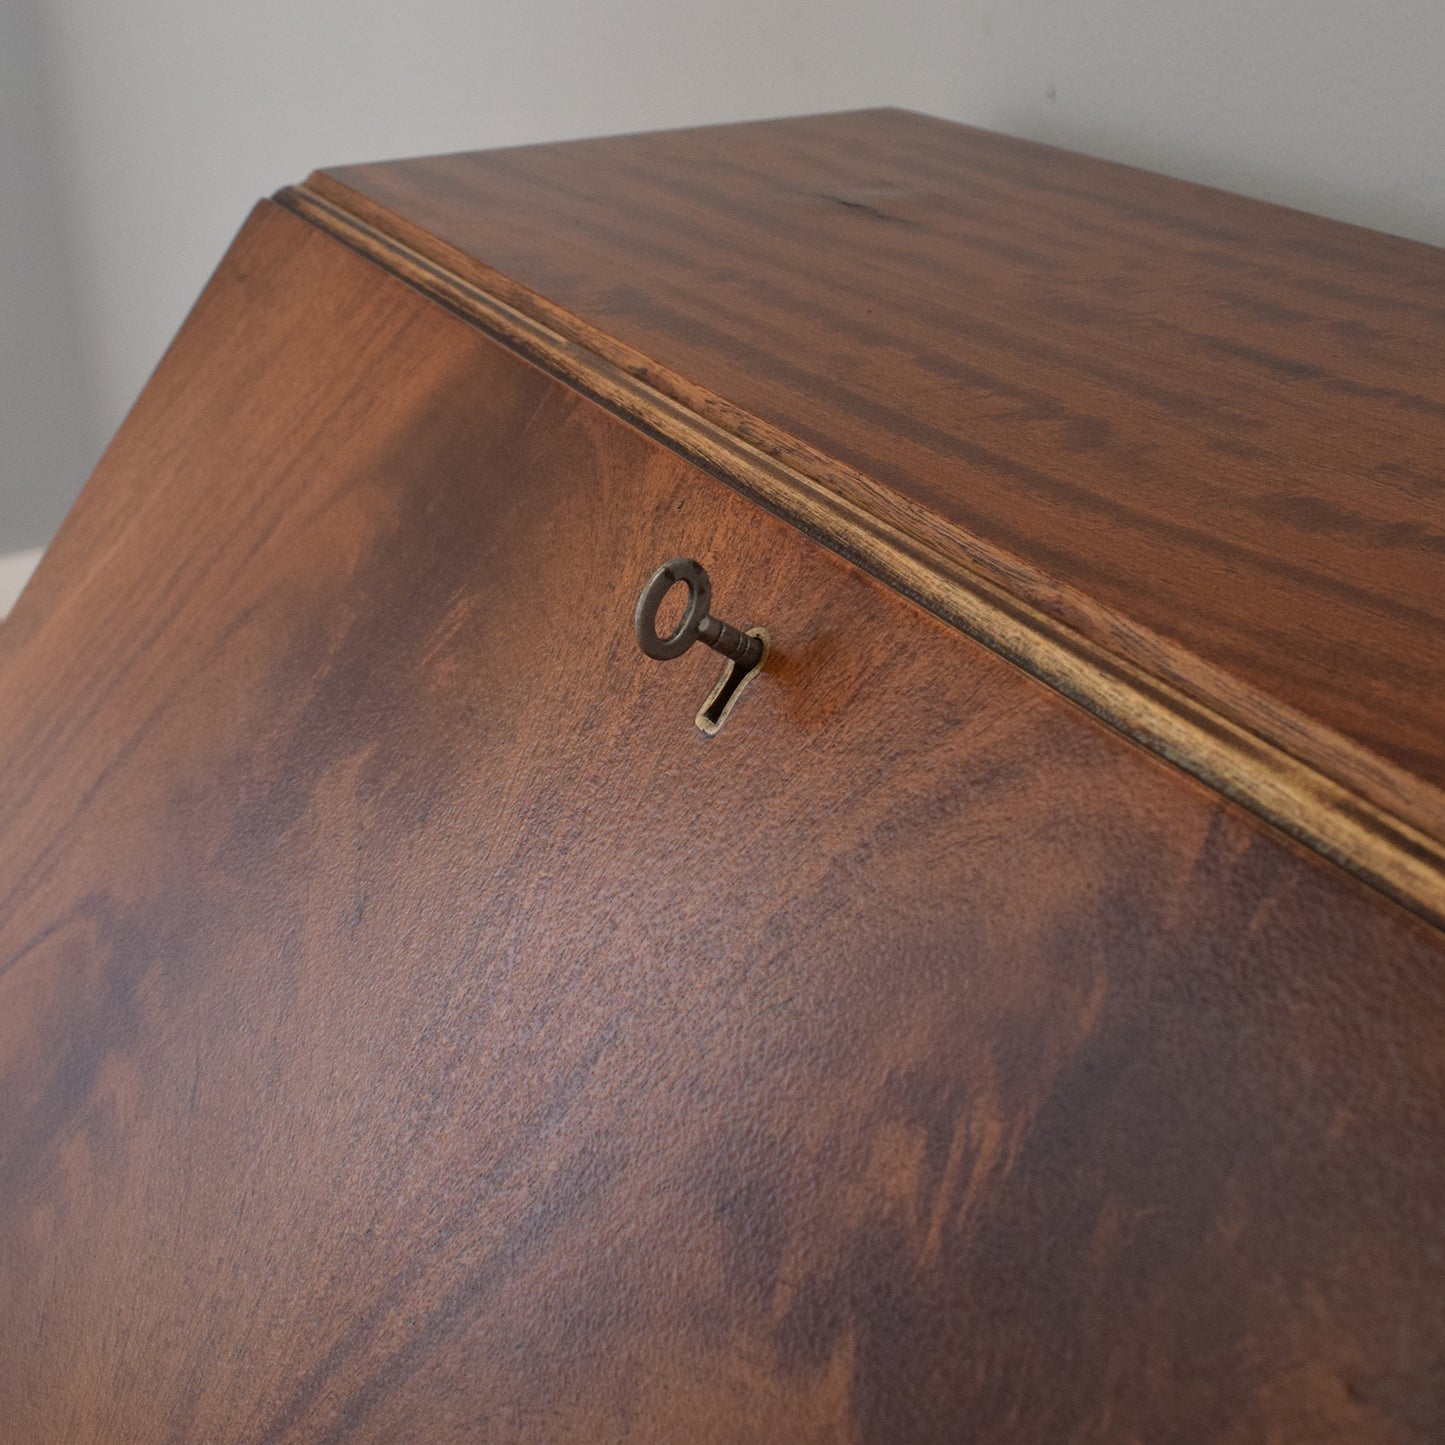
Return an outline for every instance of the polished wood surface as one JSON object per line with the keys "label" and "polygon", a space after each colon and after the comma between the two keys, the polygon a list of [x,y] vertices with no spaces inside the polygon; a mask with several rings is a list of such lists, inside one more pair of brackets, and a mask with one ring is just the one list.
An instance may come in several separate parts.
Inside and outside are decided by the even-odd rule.
{"label": "polished wood surface", "polygon": [[[1445,252],[1029,143],[899,112],[872,112],[335,169],[313,176],[308,191],[599,356],[698,417],[948,560],[1104,652],[1087,682],[980,627],[980,634],[1185,765],[1336,856],[1351,852],[1350,818],[1371,811],[1397,840],[1395,868],[1428,851],[1435,896],[1445,835],[1445,373]],[[1181,694],[1219,717],[1200,725],[1217,738],[1234,727],[1345,790],[1323,835],[1309,813],[1238,784],[1254,744],[1220,764],[1176,727],[1131,726],[1102,683],[1112,657]]]}
{"label": "polished wood surface", "polygon": [[[0,1419],[15,1442],[200,1441],[1436,1441],[1445,1422],[1445,954],[1439,933],[1078,709],[294,216],[260,208],[91,481],[6,630],[0,724]],[[631,605],[656,562],[690,552],[708,562],[723,615],[771,629],[770,663],[714,741],[691,723],[718,660],[646,661],[631,638]]]}
{"label": "polished wood surface", "polygon": [[647,379],[534,319],[451,267],[438,264],[305,187],[288,188],[279,198],[288,208],[437,300],[720,478],[1138,741],[1438,925],[1445,926],[1445,832],[1434,790],[1265,698],[1241,698],[1214,673],[1203,689],[1182,686],[1175,672],[1091,639],[980,572],[943,529],[912,526],[901,498],[865,486],[852,496],[807,476],[655,389]]}

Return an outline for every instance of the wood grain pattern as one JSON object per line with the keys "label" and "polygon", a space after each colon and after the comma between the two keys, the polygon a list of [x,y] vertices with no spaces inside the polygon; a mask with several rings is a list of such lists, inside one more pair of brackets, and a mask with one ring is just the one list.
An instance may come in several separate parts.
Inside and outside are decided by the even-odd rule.
{"label": "wood grain pattern", "polygon": [[1438,536],[1444,534],[1445,391],[1435,362],[1445,343],[1445,255],[1430,248],[923,117],[876,112],[324,171],[288,198],[322,220],[328,205],[431,264],[442,293],[473,290],[543,328],[538,359],[592,372],[599,393],[619,390],[608,368],[634,380],[631,415],[691,453],[733,438],[735,479],[754,487],[757,460],[782,466],[844,523],[831,541],[897,586],[907,579],[848,532],[857,519],[917,559],[965,613],[991,592],[1025,619],[1023,643],[975,621],[975,633],[1108,717],[1112,669],[1133,673],[1163,698],[1161,721],[1110,719],[1337,859],[1345,858],[1438,921],[1445,882],[1444,593]]}
{"label": "wood grain pattern", "polygon": [[[1445,975],[1439,934],[1082,712],[298,219],[260,208],[106,457],[14,615],[0,690],[0,1419],[17,1442],[117,1440],[1430,1441],[1444,1424]],[[658,558],[693,551],[710,563],[720,607],[773,633],[769,666],[715,741],[691,725],[713,661],[645,662],[629,636],[635,592]],[[575,625],[575,594],[592,598],[595,628]]]}
{"label": "wood grain pattern", "polygon": [[1433,922],[1445,926],[1445,839],[1406,820],[1429,799],[1395,770],[1273,709],[1253,710],[1267,725],[1263,732],[1240,723],[1224,690],[1206,700],[1120,653],[1097,644],[986,577],[934,530],[910,527],[896,499],[877,493],[864,504],[810,478],[661,394],[635,376],[302,188],[282,193],[285,205],[649,432],[708,470],[1126,733]]}

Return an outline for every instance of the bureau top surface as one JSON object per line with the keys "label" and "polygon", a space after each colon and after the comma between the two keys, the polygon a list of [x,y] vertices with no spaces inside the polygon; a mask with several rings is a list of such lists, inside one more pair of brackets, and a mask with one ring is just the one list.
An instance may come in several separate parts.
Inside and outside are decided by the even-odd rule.
{"label": "bureau top surface", "polygon": [[867,487],[965,551],[971,565],[1049,615],[1194,690],[1233,698],[1243,713],[1324,738],[1438,801],[1445,777],[1440,703],[1445,694],[1445,251],[1062,151],[905,112],[873,111],[356,166],[318,173],[312,191],[626,369],[746,442],[812,476]]}

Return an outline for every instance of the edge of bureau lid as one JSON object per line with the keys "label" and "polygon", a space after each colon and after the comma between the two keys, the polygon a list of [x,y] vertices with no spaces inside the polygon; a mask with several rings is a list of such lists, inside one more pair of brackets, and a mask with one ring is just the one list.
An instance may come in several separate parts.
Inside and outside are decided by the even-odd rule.
{"label": "edge of bureau lid", "polygon": [[1445,928],[1445,796],[1410,772],[1090,598],[1038,573],[857,470],[740,410],[326,175],[277,193],[277,202],[522,354],[1124,733],[1439,926]]}

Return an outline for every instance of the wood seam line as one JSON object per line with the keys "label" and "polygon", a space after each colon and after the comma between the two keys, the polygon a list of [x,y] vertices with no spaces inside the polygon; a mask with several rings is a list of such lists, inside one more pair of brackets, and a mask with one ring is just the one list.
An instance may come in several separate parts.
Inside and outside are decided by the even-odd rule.
{"label": "wood seam line", "polygon": [[307,185],[278,192],[277,202],[448,308],[942,619],[1006,658],[1103,721],[1356,875],[1439,928],[1445,928],[1445,846],[1439,838],[1256,729],[1241,723],[1172,681],[1051,616],[938,543],[936,529],[921,535],[892,516],[880,518],[827,482],[795,468],[628,371],[332,202]]}

